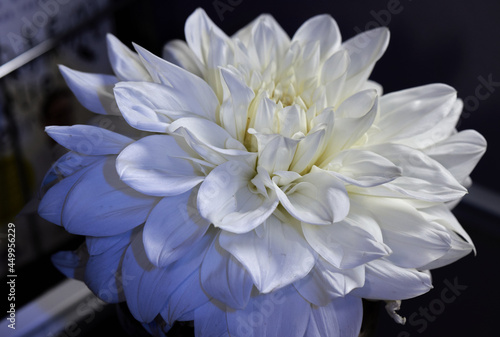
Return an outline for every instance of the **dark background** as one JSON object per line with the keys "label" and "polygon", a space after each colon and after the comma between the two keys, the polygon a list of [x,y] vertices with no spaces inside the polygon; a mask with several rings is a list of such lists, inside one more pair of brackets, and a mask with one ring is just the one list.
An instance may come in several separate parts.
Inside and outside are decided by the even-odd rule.
{"label": "dark background", "polygon": [[[271,13],[291,36],[302,23],[316,14],[329,13],[335,18],[345,40],[362,31],[384,25],[391,30],[391,41],[385,54],[377,64],[371,78],[383,85],[385,93],[435,82],[445,83],[457,88],[458,96],[465,100],[465,108],[458,125],[459,129],[475,129],[485,136],[489,145],[488,151],[473,173],[473,181],[496,194],[500,193],[500,180],[496,177],[500,169],[500,163],[496,159],[500,137],[498,129],[500,120],[500,1],[433,0],[369,1],[283,1],[244,0],[170,1],[135,1],[111,14],[114,19],[116,36],[126,43],[136,42],[159,55],[165,41],[176,38],[184,39],[184,22],[194,9],[202,6],[214,22],[228,34],[233,33],[262,13]],[[500,226],[499,217],[469,205],[462,204],[456,210],[456,215],[475,242],[479,254],[475,257],[471,255],[449,266],[433,271],[434,289],[426,295],[403,302],[402,315],[415,318],[404,326],[397,325],[386,314],[382,306],[374,311],[379,313],[376,337],[437,336],[497,336],[498,304],[500,297],[498,287],[498,259],[500,255]],[[25,267],[20,288],[24,290],[21,302],[27,302],[62,278],[49,263],[50,254],[62,247],[56,247]],[[116,328],[117,320],[112,309],[110,316],[88,333],[93,337],[125,334]],[[442,290],[457,282],[462,287],[455,299],[446,304],[441,296]],[[76,248],[79,239],[75,238],[64,244],[66,249]],[[483,84],[489,80],[495,82],[488,88]]]}

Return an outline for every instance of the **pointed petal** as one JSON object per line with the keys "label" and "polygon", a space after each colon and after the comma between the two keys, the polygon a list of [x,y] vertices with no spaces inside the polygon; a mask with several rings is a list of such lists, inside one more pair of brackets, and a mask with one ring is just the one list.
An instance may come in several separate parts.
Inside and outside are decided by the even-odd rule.
{"label": "pointed petal", "polygon": [[486,141],[482,135],[473,130],[465,130],[454,135],[430,148],[423,150],[427,155],[438,162],[446,168],[459,182],[463,183],[472,171],[486,151]]}
{"label": "pointed petal", "polygon": [[190,161],[195,159],[182,148],[174,137],[169,135],[151,135],[143,138],[131,144],[121,152],[116,161],[116,169],[122,181],[136,190],[142,193],[153,196],[171,196],[181,194],[190,190],[204,180],[204,174]]}
{"label": "pointed petal", "polygon": [[162,57],[166,60],[200,77],[203,77],[202,70],[201,72],[202,66],[199,60],[197,59],[195,54],[183,40],[173,40],[168,42],[164,45],[162,53]]}
{"label": "pointed petal", "polygon": [[340,297],[344,297],[354,289],[364,285],[365,271],[365,267],[361,266],[351,269],[346,269],[342,270],[335,267],[322,258],[318,258],[315,266],[311,272],[304,278],[294,283],[295,287],[302,296],[308,301],[317,306],[326,306],[333,300]]}
{"label": "pointed petal", "polygon": [[346,297],[336,299],[325,306],[317,307],[313,306],[311,312],[311,317],[309,321],[307,330],[304,337],[315,337],[319,336],[340,337],[357,337],[360,332],[363,314],[363,306],[360,298],[353,296],[346,296]]}
{"label": "pointed petal", "polygon": [[155,265],[159,267],[164,267],[177,260],[187,253],[191,248],[205,233],[208,229],[210,222],[201,217],[196,207],[197,188],[193,190],[174,197],[163,198],[153,209],[149,215],[144,228],[144,244],[147,255],[150,261]]}
{"label": "pointed petal", "polygon": [[113,93],[113,87],[119,81],[116,77],[111,75],[107,75],[86,73],[70,69],[60,64],[59,68],[68,86],[75,95],[78,101],[87,109],[95,113],[101,114],[120,115],[120,112],[116,104]]}
{"label": "pointed petal", "polygon": [[276,207],[278,203],[276,196],[272,191],[266,196],[256,193],[249,188],[249,183],[255,175],[254,169],[239,161],[229,161],[218,166],[210,172],[200,187],[198,195],[198,208],[201,215],[212,223],[217,227],[235,233],[245,233],[252,230],[266,220]]}
{"label": "pointed petal", "polygon": [[206,254],[201,267],[200,276],[203,289],[212,297],[230,307],[234,309],[241,309],[245,308],[249,300],[251,291],[253,287],[253,283],[250,275],[235,257],[221,247],[217,239],[215,239]]}
{"label": "pointed petal", "polygon": [[139,193],[124,184],[120,179],[115,169],[115,159],[110,157],[93,165],[86,170],[71,189],[65,199],[62,214],[62,224],[68,232],[80,235],[101,236],[116,235],[127,231],[139,225],[145,221],[156,200]]}
{"label": "pointed petal", "polygon": [[278,171],[288,171],[295,154],[299,141],[277,134],[266,134],[254,132],[252,129],[248,131],[256,138],[258,146],[258,166],[263,168],[267,171],[271,173]]}
{"label": "pointed petal", "polygon": [[343,97],[347,97],[357,91],[363,85],[370,75],[375,64],[384,53],[388,45],[390,36],[389,31],[386,27],[381,27],[361,33],[346,41],[341,45],[348,52],[351,61],[347,75],[347,79],[344,88]]}
{"label": "pointed petal", "polygon": [[[402,176],[389,183],[384,184],[383,186],[393,191],[410,197],[433,202],[445,202],[454,200],[461,197],[466,193],[466,189],[456,180],[446,168],[420,151],[402,145],[392,144],[381,144],[366,148],[388,159],[401,169]],[[375,195],[389,195],[382,191],[378,191],[376,186],[374,190]]]}
{"label": "pointed petal", "polygon": [[47,126],[45,129],[49,136],[61,145],[76,152],[87,155],[100,155],[117,154],[124,148],[133,141],[133,139],[111,131],[102,128],[89,125],[74,125],[72,126]]}
{"label": "pointed petal", "polygon": [[399,267],[384,259],[380,259],[370,262],[366,265],[365,276],[365,285],[361,288],[354,289],[350,294],[368,299],[399,300],[412,298],[423,294],[432,289],[431,278],[429,273],[419,271],[415,269],[407,269]]}
{"label": "pointed petal", "polygon": [[143,63],[150,73],[155,82],[171,87],[179,98],[179,102],[186,104],[187,110],[199,116],[210,120],[215,121],[215,113],[219,104],[217,97],[210,86],[201,78],[153,54],[140,46],[134,45]]}
{"label": "pointed petal", "polygon": [[253,337],[276,336],[299,337],[304,336],[308,323],[311,310],[310,304],[303,299],[292,286],[278,290],[269,294],[262,294],[254,296],[245,309],[234,311],[226,311],[228,329],[231,336],[244,336]]}
{"label": "pointed petal", "polygon": [[[379,132],[370,134],[370,144],[374,144],[386,142],[394,142],[420,135],[431,129],[445,119],[452,109],[456,101],[456,92],[453,88],[443,84],[432,84],[400,91],[384,95],[380,100],[380,117],[376,124]],[[413,139],[418,144],[418,139]]]}
{"label": "pointed petal", "polygon": [[341,44],[341,35],[336,22],[331,16],[327,14],[318,15],[308,20],[303,24],[301,26],[294,35],[292,39],[292,43],[296,41],[304,45],[310,45],[317,42],[320,48],[320,59],[323,60],[337,50]]}
{"label": "pointed petal", "polygon": [[291,184],[280,188],[275,184],[275,190],[279,198],[281,203],[289,213],[297,219],[307,223],[319,225],[326,225],[340,221],[345,218],[349,210],[349,198],[343,183],[335,177],[320,169],[314,170],[301,178],[296,180]]}
{"label": "pointed petal", "polygon": [[79,280],[83,280],[83,276],[85,272],[86,264],[88,258],[88,254],[83,249],[79,249],[76,251],[60,251],[51,256],[51,261],[58,270],[67,277]]}
{"label": "pointed petal", "polygon": [[107,40],[108,56],[114,72],[120,81],[149,81],[151,78],[139,59],[138,55],[131,50],[112,34],[107,34]]}
{"label": "pointed petal", "polygon": [[337,155],[328,164],[322,164],[322,168],[339,178],[347,183],[363,187],[371,187],[387,183],[401,176],[402,172],[396,165],[387,159],[373,152],[359,149],[349,149],[341,152]]}
{"label": "pointed petal", "polygon": [[221,233],[219,241],[221,246],[235,256],[251,275],[254,283],[261,293],[267,293],[290,284],[307,275],[314,265],[316,257],[315,253],[305,240],[296,225],[284,222],[273,215],[268,218],[265,224],[263,235],[259,237],[254,230],[244,234],[236,234],[224,231]]}
{"label": "pointed petal", "polygon": [[356,267],[391,253],[390,248],[382,242],[378,240],[368,232],[356,226],[350,225],[347,220],[336,223],[332,225],[320,226],[303,223],[302,227],[305,237],[310,245],[325,259],[335,267],[343,269],[348,269]]}

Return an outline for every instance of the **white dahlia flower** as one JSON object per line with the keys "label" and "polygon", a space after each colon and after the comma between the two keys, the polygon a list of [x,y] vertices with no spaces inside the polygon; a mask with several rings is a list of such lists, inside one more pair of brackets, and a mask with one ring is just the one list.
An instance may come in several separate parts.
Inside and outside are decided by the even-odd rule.
{"label": "white dahlia flower", "polygon": [[129,124],[120,133],[89,125],[47,127],[48,135],[71,151],[56,163],[46,179],[60,178],[45,194],[39,208],[40,215],[76,234],[87,236],[85,245],[76,253],[62,252],[53,259],[66,275],[83,279],[91,290],[107,302],[126,301],[133,316],[157,332],[166,331],[177,321],[194,320],[195,336],[358,336],[362,318],[362,298],[396,301],[422,295],[432,287],[429,270],[454,262],[475,248],[470,239],[448,208],[465,194],[469,174],[485,151],[485,139],[475,131],[456,132],[455,127],[463,106],[454,89],[444,84],[433,84],[382,95],[381,86],[367,80],[374,65],[386,49],[390,35],[386,28],[374,29],[342,43],[338,27],[329,15],[316,16],[304,23],[291,39],[271,16],[263,15],[229,38],[199,8],[188,18],[185,29],[186,41],[173,41],[165,46],[163,59],[136,45],[134,53],[112,36],[108,36],[108,53],[115,75],[89,74],[60,67],[69,86],[84,107],[98,114],[117,115]]}

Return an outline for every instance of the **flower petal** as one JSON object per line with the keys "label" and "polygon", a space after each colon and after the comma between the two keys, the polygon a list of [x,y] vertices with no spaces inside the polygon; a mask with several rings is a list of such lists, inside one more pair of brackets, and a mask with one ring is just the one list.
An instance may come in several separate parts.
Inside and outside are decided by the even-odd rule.
{"label": "flower petal", "polygon": [[311,225],[306,223],[302,223],[302,229],[305,237],[309,244],[327,261],[337,268],[346,269],[354,268],[373,260],[391,254],[390,248],[367,231],[354,225],[348,223],[352,220],[347,220],[324,226]]}
{"label": "flower petal", "polygon": [[197,158],[193,158],[191,153],[186,152],[173,136],[167,135],[152,135],[141,139],[131,144],[121,152],[116,161],[116,169],[122,181],[136,190],[142,193],[153,196],[171,196],[181,194],[191,189],[204,180],[204,172],[192,162]]}
{"label": "flower petal", "polygon": [[155,265],[159,267],[163,267],[175,261],[187,253],[195,243],[203,236],[208,229],[210,222],[201,217],[196,207],[197,188],[176,196],[163,198],[153,209],[149,215],[144,228],[144,244],[147,255],[150,261]]}
{"label": "flower petal", "polygon": [[290,184],[279,188],[275,183],[275,190],[281,203],[289,213],[297,219],[307,223],[319,225],[325,225],[340,221],[345,218],[349,210],[349,198],[343,183],[335,177],[325,171],[314,168],[311,172],[301,178],[294,181]]}
{"label": "flower petal", "polygon": [[292,39],[292,43],[296,41],[303,45],[311,46],[316,43],[319,43],[320,51],[320,59],[323,60],[337,50],[341,44],[341,35],[336,22],[329,14],[322,14],[309,19],[297,30]]}
{"label": "flower petal", "polygon": [[351,269],[338,269],[320,257],[311,272],[305,277],[295,282],[294,285],[298,292],[308,301],[317,306],[326,306],[333,300],[340,297],[345,297],[348,293],[354,289],[364,285],[365,266],[361,266]]}
{"label": "flower petal", "polygon": [[120,81],[148,81],[152,79],[140,61],[138,55],[131,50],[113,35],[108,33],[107,36],[107,40],[108,56],[114,72]]}
{"label": "flower petal", "polygon": [[372,192],[364,189],[365,193],[373,193],[375,195],[398,196],[395,192],[399,194],[427,201],[436,202],[443,202],[452,201],[463,196],[467,191],[451,174],[446,168],[420,151],[402,145],[394,144],[381,144],[366,148],[388,159],[401,169],[402,176],[389,183],[383,185],[383,189],[388,189],[391,191],[385,191],[374,187]]}
{"label": "flower petal", "polygon": [[370,75],[375,64],[384,53],[388,45],[390,36],[389,31],[386,27],[381,27],[361,33],[346,41],[342,45],[343,48],[348,51],[351,62],[348,70],[347,77],[342,96],[347,97],[356,92],[363,85]]}
{"label": "flower petal", "polygon": [[328,164],[322,164],[322,168],[326,170],[335,176],[347,183],[363,187],[371,187],[387,183],[401,176],[401,169],[384,157],[370,151],[358,149],[349,149],[341,152],[337,155]]}
{"label": "flower petal", "polygon": [[212,242],[212,244],[206,254],[201,267],[200,276],[203,289],[212,297],[230,307],[234,309],[241,309],[245,308],[249,300],[251,291],[253,287],[253,283],[250,275],[235,257],[221,247],[217,239]]}
{"label": "flower petal", "polygon": [[213,300],[196,309],[194,314],[195,336],[225,337],[229,337],[227,325],[226,321],[226,317],[225,306],[217,304]]}
{"label": "flower petal", "polygon": [[315,264],[316,254],[305,240],[296,225],[284,222],[272,214],[265,222],[264,229],[261,237],[254,231],[243,234],[238,234],[222,231],[219,239],[220,245],[238,259],[251,275],[254,283],[261,293],[267,293],[285,286],[294,282],[308,274]]}
{"label": "flower petal", "polygon": [[212,223],[217,227],[235,233],[245,233],[255,228],[265,221],[277,206],[278,200],[275,194],[270,189],[270,194],[266,196],[256,193],[249,188],[249,183],[255,175],[255,170],[243,162],[233,161],[229,161],[218,166],[210,172],[200,187],[198,195],[198,208],[201,215]]}
{"label": "flower petal", "polygon": [[365,276],[365,285],[361,288],[354,289],[351,294],[367,299],[400,300],[412,298],[423,294],[432,289],[431,278],[429,273],[419,271],[415,269],[407,269],[396,266],[391,262],[387,261],[382,258],[370,262],[366,265]]}
{"label": "flower petal", "polygon": [[251,134],[256,138],[258,147],[258,166],[264,168],[267,172],[272,173],[278,171],[287,171],[289,168],[294,156],[299,141],[277,134],[265,134],[256,132],[253,130],[249,130],[250,135]]}
{"label": "flower petal", "polygon": [[452,109],[456,101],[456,91],[452,88],[443,84],[431,84],[383,95],[380,101],[380,117],[376,124],[379,132],[370,134],[370,144],[374,144],[386,142],[395,142],[420,135],[431,129],[445,119]]}
{"label": "flower petal", "polygon": [[197,59],[195,54],[183,40],[171,40],[164,45],[162,53],[162,57],[166,60],[200,77],[203,77],[202,70],[201,72],[202,66],[199,60]]}
{"label": "flower petal", "polygon": [[255,294],[245,309],[233,311],[226,311],[228,329],[231,336],[246,336],[251,337],[276,336],[299,337],[304,336],[309,320],[311,309],[310,304],[303,299],[292,286],[278,290],[269,294]]}
{"label": "flower petal", "polygon": [[111,131],[102,128],[89,125],[74,125],[72,126],[47,126],[45,129],[49,136],[61,145],[76,152],[87,155],[100,155],[117,154],[124,148],[133,141],[133,139]]}
{"label": "flower petal", "polygon": [[319,336],[340,337],[357,337],[360,332],[363,314],[363,306],[360,298],[353,296],[347,296],[343,298],[338,298],[328,304],[328,305],[316,307],[313,306],[311,312],[311,317],[309,321],[307,330],[304,337],[315,337]]}
{"label": "flower petal", "polygon": [[59,196],[65,199],[62,211],[62,224],[68,232],[80,235],[101,236],[116,235],[127,231],[139,225],[145,221],[156,200],[139,193],[127,186],[121,181],[115,169],[115,160],[112,156],[89,167],[76,182],[67,195]]}
{"label": "flower petal", "polygon": [[466,130],[458,133],[439,143],[434,146],[424,150],[427,155],[438,162],[446,168],[459,182],[463,183],[467,178],[477,164],[480,159],[486,151],[486,141],[482,135],[473,130]]}
{"label": "flower petal", "polygon": [[59,68],[68,86],[75,95],[78,101],[87,109],[95,113],[101,114],[120,115],[120,112],[116,104],[113,93],[113,87],[119,81],[116,77],[111,75],[95,74],[87,73],[74,70],[60,64]]}

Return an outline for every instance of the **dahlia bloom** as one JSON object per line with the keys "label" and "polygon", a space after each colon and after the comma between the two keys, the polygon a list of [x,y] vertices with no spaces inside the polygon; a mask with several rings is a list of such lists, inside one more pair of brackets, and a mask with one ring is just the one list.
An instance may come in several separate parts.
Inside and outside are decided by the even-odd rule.
{"label": "dahlia bloom", "polygon": [[66,275],[83,279],[95,294],[108,302],[126,301],[133,316],[155,333],[166,332],[177,321],[194,320],[195,336],[358,336],[362,318],[362,298],[398,301],[420,295],[432,288],[429,270],[451,263],[474,250],[472,241],[449,210],[465,193],[469,175],[487,147],[484,138],[476,132],[454,130],[463,106],[454,89],[444,84],[433,84],[382,95],[382,86],[367,79],[388,45],[389,33],[386,28],[373,29],[342,43],[336,22],[328,15],[319,15],[305,22],[291,39],[271,16],[264,14],[229,38],[199,8],[188,18],[185,29],[186,41],[173,41],[165,45],[163,59],[136,45],[133,52],[109,34],[108,53],[115,75],[89,74],[61,67],[63,77],[80,102],[89,110],[127,124],[113,131],[88,125],[46,127],[47,134],[71,151],[54,164],[45,181],[47,191],[38,207],[41,216],[75,234],[86,236],[86,243],[78,251],[57,253],[53,261]]}

